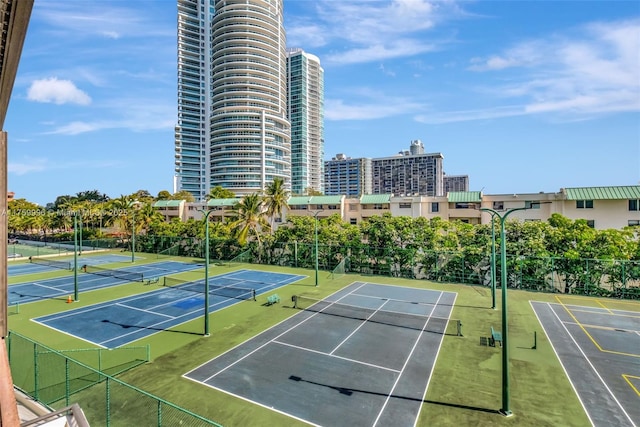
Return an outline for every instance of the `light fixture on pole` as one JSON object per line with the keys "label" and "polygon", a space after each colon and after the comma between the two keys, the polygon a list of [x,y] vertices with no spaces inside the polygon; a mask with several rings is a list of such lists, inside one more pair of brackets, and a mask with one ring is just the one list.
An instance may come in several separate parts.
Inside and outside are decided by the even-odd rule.
{"label": "light fixture on pole", "polygon": [[210,336],[209,323],[209,269],[210,259],[209,226],[209,216],[214,210],[200,210],[200,212],[204,213],[205,229],[205,279],[204,283],[205,287],[204,296],[204,336],[206,337]]}
{"label": "light fixture on pole", "polygon": [[314,229],[315,251],[315,285],[317,288],[318,284],[318,272],[319,268],[318,257],[318,215],[319,213],[325,211],[322,209],[319,210],[311,213],[315,214],[314,215]]}
{"label": "light fixture on pole", "polygon": [[505,210],[501,216],[499,212],[489,208],[480,208],[480,210],[492,213],[492,226],[494,216],[498,217],[500,221],[501,251],[501,283],[502,305],[502,407],[499,412],[506,417],[513,415],[510,409],[509,384],[509,358],[508,335],[507,308],[507,279],[506,256],[506,242],[505,223],[508,216],[514,212],[528,209],[531,207],[523,207]]}

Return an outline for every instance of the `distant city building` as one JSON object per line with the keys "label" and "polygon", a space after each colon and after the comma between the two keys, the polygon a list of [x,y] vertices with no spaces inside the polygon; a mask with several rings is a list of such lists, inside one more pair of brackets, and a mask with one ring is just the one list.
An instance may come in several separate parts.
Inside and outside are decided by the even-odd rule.
{"label": "distant city building", "polygon": [[372,159],[372,194],[416,195],[439,196],[444,195],[443,168],[443,157],[442,153],[420,154],[413,154],[405,152],[398,156]]}
{"label": "distant city building", "polygon": [[305,52],[301,49],[287,49],[287,91],[288,117],[291,124],[291,191],[295,194],[305,194],[307,189],[311,188],[319,192],[324,192],[324,71],[320,65],[320,60],[315,56]]}
{"label": "distant city building", "polygon": [[424,146],[420,140],[413,140],[409,150],[400,151],[398,155],[381,158],[359,158],[353,159],[340,154],[325,163],[325,194],[330,195],[343,194],[349,196],[369,194],[378,194],[440,196],[445,195],[443,164],[443,155],[439,153],[425,153]]}
{"label": "distant city building", "polygon": [[291,177],[291,155],[290,126],[287,116],[286,38],[283,23],[283,0],[178,0],[178,121],[175,134],[176,171],[175,190],[188,190],[201,202],[212,188],[219,185],[241,196],[261,190],[276,177],[282,178],[289,188]]}
{"label": "distant city building", "polygon": [[14,192],[8,192],[7,195],[7,201],[11,201],[14,200],[15,194]]}
{"label": "distant city building", "polygon": [[469,175],[448,175],[444,174],[444,194],[451,192],[464,192],[469,191]]}
{"label": "distant city building", "polygon": [[337,154],[332,160],[324,162],[325,190],[324,194],[329,195],[336,195],[357,196],[363,194],[371,194],[372,190],[371,171],[371,158],[359,158],[353,159],[342,154]]}

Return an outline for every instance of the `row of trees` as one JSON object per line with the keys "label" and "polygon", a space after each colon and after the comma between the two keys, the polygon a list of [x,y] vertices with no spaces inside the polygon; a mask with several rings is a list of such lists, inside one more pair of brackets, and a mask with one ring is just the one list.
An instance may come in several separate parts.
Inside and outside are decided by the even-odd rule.
{"label": "row of trees", "polygon": [[[204,237],[204,224],[200,221],[179,221],[167,222],[153,207],[153,203],[167,196],[161,191],[156,198],[143,190],[113,199],[95,190],[78,193],[74,196],[61,196],[43,208],[24,199],[9,201],[8,225],[10,233],[55,237],[71,232],[75,214],[79,214],[85,238],[104,237],[104,230],[110,229],[114,234],[129,234],[135,214],[136,233],[163,236]],[[372,247],[419,248],[426,250],[464,251],[468,253],[487,253],[490,249],[490,225],[472,225],[457,221],[447,221],[440,218],[415,218],[386,214],[370,218],[357,225],[347,224],[337,215],[319,221],[319,242],[328,245],[345,245],[354,241],[363,242]],[[597,230],[588,226],[585,220],[572,220],[555,213],[547,222],[528,222],[510,221],[506,224],[507,252],[516,256],[525,256],[640,260],[640,250],[637,227],[630,227],[620,230]],[[259,245],[295,241],[311,243],[314,235],[314,218],[290,216],[286,227],[281,226],[274,232],[276,219],[281,217],[289,196],[281,179],[276,179],[261,192],[248,195],[238,201],[226,222],[210,224],[210,237],[221,239],[236,239],[241,246],[254,242]],[[210,193],[217,198],[228,198],[234,195],[218,186]],[[180,193],[171,198],[183,198]]]}

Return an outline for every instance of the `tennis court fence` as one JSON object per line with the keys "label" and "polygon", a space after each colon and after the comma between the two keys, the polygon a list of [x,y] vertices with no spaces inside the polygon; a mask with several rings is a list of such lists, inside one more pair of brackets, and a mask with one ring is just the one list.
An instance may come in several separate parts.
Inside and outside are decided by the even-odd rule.
{"label": "tennis court fence", "polygon": [[[119,348],[100,352],[85,350],[69,351],[65,353],[52,349],[15,332],[11,331],[6,339],[9,352],[9,359],[14,385],[36,400],[55,410],[67,407],[72,403],[78,403],[91,425],[120,426],[138,425],[143,426],[221,426],[216,423],[181,407],[130,385],[114,377],[117,374],[149,361],[149,353],[147,347]],[[100,363],[101,369],[90,364]]]}
{"label": "tennis court fence", "polygon": [[[293,295],[294,308],[312,312],[319,315],[326,315],[363,321],[397,327],[454,336],[462,336],[462,322],[458,319],[454,319],[430,316],[420,313],[396,311],[358,306],[339,302],[317,299],[304,296]],[[424,311],[430,310],[433,305],[424,303],[387,299],[384,301],[406,306],[413,306],[420,305],[427,306]]]}

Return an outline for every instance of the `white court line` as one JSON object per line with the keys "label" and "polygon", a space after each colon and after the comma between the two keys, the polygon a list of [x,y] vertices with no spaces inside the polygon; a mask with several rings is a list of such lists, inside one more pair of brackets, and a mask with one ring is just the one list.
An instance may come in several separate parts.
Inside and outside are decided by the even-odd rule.
{"label": "white court line", "polygon": [[286,346],[300,350],[309,352],[343,360],[371,367],[396,373],[400,373],[400,371],[395,369],[390,368],[361,361],[353,359],[335,355],[328,353],[316,350],[287,343],[281,341],[273,340],[273,343],[282,345]]}
{"label": "white court line", "polygon": [[368,316],[367,319],[363,320],[358,327],[354,329],[351,333],[330,352],[330,355],[333,355],[335,351],[336,351],[351,337],[371,319],[386,303],[386,300],[385,302]]}
{"label": "white court line", "polygon": [[575,339],[573,335],[567,328],[558,315],[555,310],[551,309],[553,313],[572,340],[579,351],[581,353],[585,360],[592,369],[602,384],[619,407],[621,411],[627,418],[630,421],[631,425],[635,426],[635,424],[620,402],[618,400],[604,380],[598,371],[584,352]]}
{"label": "white court line", "polygon": [[[444,333],[440,338],[438,349],[433,360],[433,364],[431,367],[429,375],[423,394],[422,398],[423,402],[425,401],[429,385],[432,378],[439,355],[444,339]],[[445,333],[448,326],[451,315],[457,299],[457,293],[455,293],[454,301],[451,305],[451,309],[449,310],[447,323],[445,326]],[[424,405],[420,405],[419,409],[414,422],[414,427],[417,426],[421,411]],[[447,291],[442,291],[441,295],[445,293],[445,292],[450,293]]]}
{"label": "white court line", "polygon": [[[367,298],[382,300],[387,300],[385,301],[404,303],[414,305],[432,306],[436,304],[435,303],[425,302],[419,302],[406,300],[385,298],[378,296],[369,295],[363,294],[355,293],[352,295],[361,296]],[[404,313],[407,314],[413,314],[411,313]]]}
{"label": "white court line", "polygon": [[[319,312],[317,312],[312,315],[286,330],[277,336],[261,345],[241,358],[237,359],[232,363],[227,366],[204,380],[206,382],[240,362],[279,338],[294,329],[311,319],[317,315],[322,314]],[[347,293],[334,302],[334,303],[339,301],[349,295],[351,293]],[[363,282],[356,290],[365,285]]]}
{"label": "white court line", "polygon": [[[32,282],[31,284],[37,287],[53,290],[60,292],[65,292],[64,290],[51,286],[49,286],[42,284],[38,282]],[[37,297],[40,298],[46,298],[46,296],[42,296],[44,297]]]}
{"label": "white court line", "polygon": [[[565,375],[569,382],[575,394],[579,400],[583,408],[584,412],[593,426],[595,425],[579,393],[570,376],[551,339],[545,327],[545,324],[541,320],[538,314],[533,305],[533,301],[529,301],[532,309],[547,338],[556,357],[560,363]],[[545,304],[551,311],[555,313],[551,306],[550,302]],[[561,320],[560,322],[561,326],[563,323]]]}
{"label": "white court line", "polygon": [[[419,334],[413,345],[411,350],[405,361],[398,377],[394,383],[383,404],[373,424],[374,427],[377,424],[385,409],[394,391],[398,384],[407,365],[411,359],[414,352],[423,334]],[[427,319],[422,328],[422,333],[424,331],[431,317],[430,317],[433,312],[437,306],[439,301],[442,297],[443,293],[441,292],[435,305],[433,306],[428,318]]]}
{"label": "white court line", "polygon": [[175,317],[161,313],[159,313],[145,309],[143,309],[123,304],[119,303],[116,303],[112,306],[117,306],[122,307],[128,309],[139,311],[149,314],[155,314],[153,315],[163,316],[171,319],[175,319]]}

